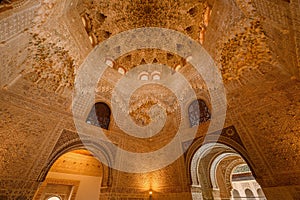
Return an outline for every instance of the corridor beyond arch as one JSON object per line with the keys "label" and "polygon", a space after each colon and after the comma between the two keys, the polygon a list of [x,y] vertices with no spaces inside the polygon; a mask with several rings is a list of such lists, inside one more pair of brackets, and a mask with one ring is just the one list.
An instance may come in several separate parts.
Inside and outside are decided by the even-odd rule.
{"label": "corridor beyond arch", "polygon": [[[220,143],[207,143],[200,146],[194,153],[190,162],[191,187],[193,199],[196,200],[223,199],[221,200],[230,199],[239,199],[239,200],[251,198],[252,199],[266,199],[255,192],[261,188],[255,179],[245,159],[235,150],[227,145]],[[246,185],[251,185],[251,189],[245,190]]]}

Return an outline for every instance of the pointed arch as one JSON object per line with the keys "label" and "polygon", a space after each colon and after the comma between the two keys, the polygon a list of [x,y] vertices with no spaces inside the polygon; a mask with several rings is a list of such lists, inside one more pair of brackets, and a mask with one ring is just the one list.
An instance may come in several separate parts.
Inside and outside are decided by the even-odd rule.
{"label": "pointed arch", "polygon": [[254,194],[253,194],[252,190],[251,190],[247,188],[246,190],[245,188],[245,194],[248,200],[249,198],[250,200],[254,198]]}
{"label": "pointed arch", "polygon": [[37,180],[38,182],[42,182],[45,180],[48,173],[50,169],[57,159],[66,153],[76,150],[85,149],[89,150],[93,155],[98,158],[101,162],[103,166],[102,171],[103,176],[102,185],[104,187],[110,186],[112,182],[112,169],[108,166],[111,166],[114,161],[113,158],[113,154],[110,150],[109,144],[105,143],[106,142],[100,143],[95,143],[92,139],[88,137],[84,138],[79,138],[76,132],[67,131],[63,131],[54,148],[51,154],[48,158]]}
{"label": "pointed arch", "polygon": [[234,199],[239,199],[241,197],[239,192],[237,191],[239,190],[233,189],[232,191],[232,195]]}

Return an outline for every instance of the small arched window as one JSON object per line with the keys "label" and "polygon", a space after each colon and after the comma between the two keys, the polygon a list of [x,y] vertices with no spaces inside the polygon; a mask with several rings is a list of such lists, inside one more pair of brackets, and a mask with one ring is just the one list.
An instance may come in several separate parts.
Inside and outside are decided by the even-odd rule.
{"label": "small arched window", "polygon": [[145,72],[141,72],[139,75],[139,80],[141,80],[145,81],[149,80],[149,73],[144,71]]}
{"label": "small arched window", "polygon": [[85,28],[87,26],[87,22],[85,17],[83,16],[81,17],[82,21],[82,22]]}
{"label": "small arched window", "polygon": [[257,189],[257,193],[259,197],[260,198],[264,198],[265,196],[261,188],[259,188]]}
{"label": "small arched window", "polygon": [[155,71],[150,75],[152,76],[152,80],[160,80],[160,72],[156,71]]}
{"label": "small arched window", "polygon": [[96,43],[97,38],[96,37],[92,32],[89,36],[89,39],[92,45],[94,46]]}
{"label": "small arched window", "polygon": [[109,125],[110,121],[111,110],[107,104],[102,102],[97,102],[92,108],[90,112],[86,121],[89,124],[97,126],[108,130]]}
{"label": "small arched window", "polygon": [[235,189],[232,190],[233,199],[240,199],[240,195],[238,191]]}
{"label": "small arched window", "polygon": [[111,67],[112,69],[114,65],[114,63],[113,59],[108,58],[107,57],[105,61],[106,65],[107,65]]}
{"label": "small arched window", "polygon": [[145,74],[141,76],[140,79],[141,80],[149,80],[149,79],[148,75]]}
{"label": "small arched window", "polygon": [[50,197],[49,197],[45,200],[61,200],[61,198],[57,196],[52,196]]}
{"label": "small arched window", "polygon": [[91,28],[91,23],[89,18],[87,14],[85,14],[81,16],[81,19],[85,29],[87,33],[91,32],[89,31]]}
{"label": "small arched window", "polygon": [[126,71],[123,67],[119,67],[118,70],[119,73],[123,75],[127,72]]}
{"label": "small arched window", "polygon": [[203,100],[199,99],[195,100],[194,100],[190,105],[188,109],[190,124],[191,127],[198,125],[209,120],[211,116],[211,115],[208,108],[206,104]]}
{"label": "small arched window", "polygon": [[155,80],[160,80],[160,75],[158,74],[154,74],[156,75],[153,75],[152,79]]}
{"label": "small arched window", "polygon": [[199,40],[200,38],[200,43],[203,44],[204,42],[205,30],[203,27],[200,32],[200,36]]}
{"label": "small arched window", "polygon": [[250,189],[246,189],[245,192],[245,194],[247,198],[247,200],[252,200],[254,196],[252,191]]}
{"label": "small arched window", "polygon": [[181,67],[181,65],[177,65],[175,68],[175,71],[179,71]]}

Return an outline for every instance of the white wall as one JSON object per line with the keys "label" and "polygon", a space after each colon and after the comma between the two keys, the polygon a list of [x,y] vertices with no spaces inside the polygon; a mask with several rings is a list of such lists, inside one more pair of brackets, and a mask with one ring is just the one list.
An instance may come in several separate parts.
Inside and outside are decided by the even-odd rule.
{"label": "white wall", "polygon": [[246,196],[245,191],[246,189],[250,189],[251,190],[253,194],[256,198],[253,198],[253,200],[263,200],[267,199],[264,197],[262,197],[257,194],[257,189],[261,188],[259,184],[254,180],[247,180],[245,181],[233,181],[232,184],[233,189],[236,189],[239,193],[242,198],[243,196],[243,199],[247,199],[245,198]]}
{"label": "white wall", "polygon": [[76,199],[74,200],[99,200],[100,191],[101,181],[102,177],[89,176],[81,175],[69,174],[53,172],[49,172],[47,178],[61,179],[74,180],[80,181],[79,187],[77,192]]}

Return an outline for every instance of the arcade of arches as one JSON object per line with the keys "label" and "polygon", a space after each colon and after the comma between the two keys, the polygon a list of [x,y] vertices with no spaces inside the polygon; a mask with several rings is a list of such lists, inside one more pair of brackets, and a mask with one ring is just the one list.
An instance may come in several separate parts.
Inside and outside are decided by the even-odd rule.
{"label": "arcade of arches", "polygon": [[[186,200],[237,199],[300,200],[300,0],[80,0],[0,0],[0,200],[134,200],[159,199]],[[101,130],[111,142],[95,142],[93,133],[79,134],[76,128],[72,111],[72,101],[76,78],[87,57],[104,42],[121,32],[144,27],[159,27],[177,31],[196,41],[210,56],[221,73],[226,93],[226,112],[225,121],[221,129],[208,132],[212,120],[216,118],[209,88],[204,79],[192,65],[190,56],[184,57],[162,49],[139,49],[123,53],[119,58],[105,57],[105,66],[95,66],[106,68],[95,87],[95,100],[91,106],[80,105],[85,111],[85,119],[80,122],[94,130]],[[119,149],[137,153],[156,151],[169,143],[179,129],[179,123],[184,125],[183,134],[196,133],[193,139],[183,136],[177,150],[183,154],[170,164],[154,171],[142,173],[129,173],[111,167],[123,155]],[[126,78],[144,84],[131,94],[128,107],[128,118],[121,119],[125,128],[128,120],[143,128],[150,125],[153,118],[152,109],[156,104],[165,109],[165,123],[160,132],[149,139],[136,137],[126,133],[115,121],[112,102],[114,89],[119,81]],[[187,81],[195,94],[195,98],[188,98],[185,88],[181,88],[180,81],[174,78],[176,74],[181,74]],[[166,82],[171,83],[173,89],[185,95],[185,100],[178,99],[173,91],[159,83]],[[123,101],[117,101],[121,110],[126,107]],[[117,151],[110,148],[112,144],[118,146]],[[113,51],[122,52],[120,45]],[[122,95],[128,94],[125,86]]]}

